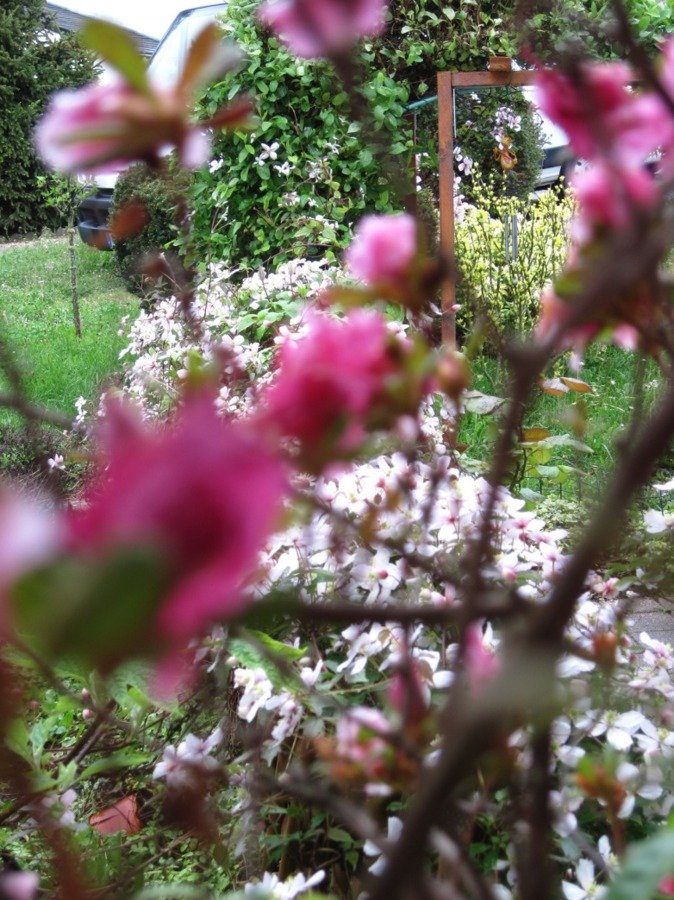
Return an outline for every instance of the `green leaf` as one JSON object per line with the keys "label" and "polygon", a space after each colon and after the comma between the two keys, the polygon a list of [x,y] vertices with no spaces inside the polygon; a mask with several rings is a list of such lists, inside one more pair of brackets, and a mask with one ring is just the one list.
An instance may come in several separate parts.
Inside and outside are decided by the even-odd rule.
{"label": "green leaf", "polygon": [[28,729],[25,722],[20,719],[16,719],[9,726],[5,739],[5,743],[8,749],[32,765],[33,763],[33,752],[30,743],[30,738]]}
{"label": "green leaf", "polygon": [[552,435],[552,436],[543,440],[538,442],[538,446],[552,447],[556,447],[560,446],[565,447],[570,447],[584,453],[593,453],[593,450],[587,445],[573,438],[569,435]]}
{"label": "green leaf", "polygon": [[51,657],[70,657],[100,668],[112,667],[123,658],[147,653],[147,633],[166,585],[164,564],[155,552],[139,546],[116,552],[101,560],[61,560],[40,570],[32,572],[15,586],[12,598],[18,629],[35,642],[40,651]]}
{"label": "green leaf", "polygon": [[43,750],[52,733],[54,727],[59,720],[59,716],[50,716],[48,718],[36,721],[30,729],[29,739],[32,748],[34,761],[36,765],[40,765]]}
{"label": "green leaf", "polygon": [[544,495],[538,492],[528,488],[522,488],[520,491],[520,496],[528,502],[534,502],[536,503],[544,500]]}
{"label": "green leaf", "polygon": [[353,836],[344,829],[339,827],[330,827],[327,832],[327,838],[335,842],[352,844],[355,843]]}
{"label": "green leaf", "polygon": [[147,76],[145,60],[136,47],[130,35],[122,28],[110,22],[94,19],[89,19],[85,23],[79,33],[82,44],[90,49],[117,70],[132,87],[146,95],[152,95]]}
{"label": "green leaf", "polygon": [[555,466],[539,465],[535,467],[535,472],[538,477],[545,478],[550,478],[555,479],[559,476],[560,472],[559,467]]}
{"label": "green leaf", "polygon": [[269,654],[265,653],[261,648],[243,638],[232,639],[229,644],[229,649],[231,653],[244,667],[253,669],[257,668],[262,669],[277,690],[288,686],[288,680],[273,662],[273,656],[276,655],[287,663],[295,661],[306,654],[306,648],[298,649],[282,643],[261,632],[251,631],[250,633],[253,638],[269,650]]}
{"label": "green leaf", "polygon": [[656,896],[659,883],[665,877],[674,873],[674,829],[669,828],[629,847],[625,864],[605,895],[603,900],[651,900]]}
{"label": "green leaf", "polygon": [[80,774],[80,778],[84,780],[95,776],[103,772],[129,768],[146,764],[154,756],[147,752],[135,752],[130,751],[116,753],[106,758],[97,760],[85,768]]}
{"label": "green leaf", "polygon": [[307,654],[307,647],[302,647],[297,648],[285,643],[280,642],[264,632],[252,630],[249,633],[253,636],[271,652],[289,661],[297,661]]}

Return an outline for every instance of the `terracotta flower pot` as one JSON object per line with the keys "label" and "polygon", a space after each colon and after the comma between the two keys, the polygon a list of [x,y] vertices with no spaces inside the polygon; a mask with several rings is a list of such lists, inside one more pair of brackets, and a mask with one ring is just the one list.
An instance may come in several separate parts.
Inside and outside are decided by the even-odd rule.
{"label": "terracotta flower pot", "polygon": [[489,71],[494,72],[510,72],[512,69],[512,59],[507,56],[493,56],[489,58],[488,67]]}

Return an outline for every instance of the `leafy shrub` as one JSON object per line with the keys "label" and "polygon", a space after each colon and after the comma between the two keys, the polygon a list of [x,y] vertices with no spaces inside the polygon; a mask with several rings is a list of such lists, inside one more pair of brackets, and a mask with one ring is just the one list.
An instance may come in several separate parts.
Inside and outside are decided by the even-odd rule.
{"label": "leafy shrub", "polygon": [[500,331],[523,335],[530,330],[538,317],[540,292],[560,269],[566,257],[568,241],[567,228],[575,204],[571,196],[561,197],[554,191],[546,191],[538,201],[506,196],[495,191],[493,183],[481,183],[475,190],[476,203],[462,206],[462,219],[456,226],[456,253],[460,276],[458,298],[461,305],[457,318],[460,327],[465,331],[473,327],[479,314],[487,316]]}
{"label": "leafy shrub", "polygon": [[395,0],[391,4],[391,17],[390,26],[384,36],[374,46],[374,64],[410,84],[414,98],[435,90],[435,75],[437,71],[485,69],[490,55],[514,55],[518,44],[507,27],[514,5],[507,0],[461,0],[450,5],[443,0]]}
{"label": "leafy shrub", "polygon": [[139,204],[143,206],[147,215],[147,224],[136,234],[115,242],[115,251],[121,272],[130,290],[142,294],[148,294],[159,286],[141,271],[143,262],[147,256],[163,250],[176,236],[175,216],[178,199],[188,188],[191,181],[191,175],[170,162],[161,173],[156,173],[143,164],[134,165],[121,175],[117,182],[113,197],[112,216],[116,214],[129,204]]}
{"label": "leafy shrub", "polygon": [[[544,60],[555,57],[563,46],[569,46],[591,57],[600,58],[622,58],[624,47],[620,39],[616,38],[614,6],[610,0],[566,0],[558,4],[548,4],[546,9],[530,10],[523,36],[526,41],[532,45],[538,58]],[[671,33],[674,28],[674,5],[656,0],[624,0],[623,4],[641,45],[651,55],[655,55],[664,36]]]}
{"label": "leafy shrub", "polygon": [[[461,179],[462,191],[467,199],[479,201],[481,182],[486,179],[491,180],[499,192],[525,199],[534,188],[539,174],[543,156],[541,144],[540,119],[520,90],[505,88],[492,88],[484,90],[456,92],[457,129],[455,143],[455,170]],[[501,147],[513,156],[513,169],[505,170],[501,163]]]}
{"label": "leafy shrub", "polygon": [[237,383],[236,390],[222,389],[219,402],[232,414],[247,410],[254,394],[245,390],[248,380],[259,382],[268,375],[274,348],[274,340],[281,328],[298,319],[304,307],[338,279],[339,271],[323,261],[296,259],[271,272],[260,270],[237,284],[232,283],[229,271],[218,265],[212,265],[197,291],[193,309],[203,331],[201,341],[176,313],[177,301],[172,298],[159,301],[149,310],[143,310],[129,330],[129,343],[120,356],[129,359],[124,389],[151,415],[160,415],[170,409],[179,393],[180,380],[198,357],[211,361],[213,354],[212,339],[217,339],[219,347],[235,361],[234,369],[249,376]]}
{"label": "leafy shrub", "polygon": [[[225,15],[224,29],[244,50],[247,60],[241,72],[210,89],[203,103],[211,114],[229,98],[246,91],[255,94],[260,121],[253,133],[219,137],[216,143],[216,159],[209,169],[198,174],[194,188],[196,249],[211,259],[234,260],[243,269],[280,263],[296,256],[334,258],[336,249],[347,244],[351,226],[364,212],[387,211],[394,205],[393,193],[372,150],[363,142],[363,126],[350,121],[348,93],[336,89],[334,73],[326,63],[293,59],[277,42],[263,34],[251,13],[257,4],[247,0],[232,0]],[[365,88],[375,122],[386,130],[386,151],[403,164],[409,149],[408,130],[404,117],[404,105],[408,98],[408,88],[380,70],[371,77]]]}
{"label": "leafy shrub", "polygon": [[36,157],[32,140],[32,129],[44,110],[51,92],[58,88],[79,86],[93,79],[94,71],[91,59],[79,45],[75,36],[62,34],[56,39],[47,39],[47,34],[57,32],[56,27],[47,15],[41,0],[3,0],[0,9],[0,121],[0,234],[7,235],[58,226],[64,222],[56,210],[45,205],[35,178],[45,170]]}

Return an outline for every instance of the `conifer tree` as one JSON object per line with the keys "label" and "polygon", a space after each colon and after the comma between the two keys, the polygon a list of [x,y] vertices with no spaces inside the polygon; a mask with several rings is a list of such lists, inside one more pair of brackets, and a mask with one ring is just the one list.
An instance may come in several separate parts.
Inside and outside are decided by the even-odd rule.
{"label": "conifer tree", "polygon": [[81,85],[93,79],[95,73],[91,57],[82,49],[74,35],[61,32],[46,11],[43,0],[1,0],[0,9],[0,235],[10,235],[59,225],[58,213],[44,204],[36,177],[44,171],[36,158],[32,141],[33,128],[54,90]]}

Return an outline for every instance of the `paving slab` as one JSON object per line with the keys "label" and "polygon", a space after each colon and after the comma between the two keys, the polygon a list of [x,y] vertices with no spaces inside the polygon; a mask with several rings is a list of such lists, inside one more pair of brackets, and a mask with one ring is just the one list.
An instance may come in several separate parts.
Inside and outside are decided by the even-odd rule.
{"label": "paving slab", "polygon": [[636,635],[642,632],[646,632],[654,639],[674,644],[674,600],[661,600],[650,598],[643,598],[635,602],[630,617],[634,623],[631,629],[632,633]]}

